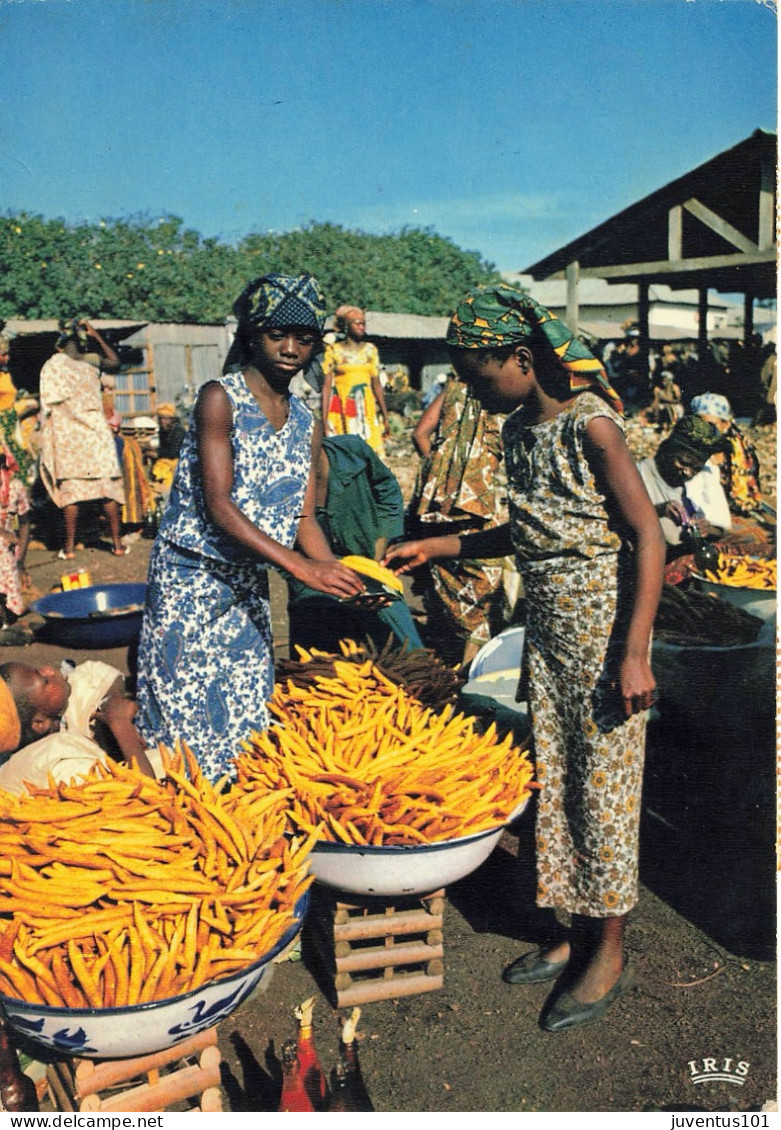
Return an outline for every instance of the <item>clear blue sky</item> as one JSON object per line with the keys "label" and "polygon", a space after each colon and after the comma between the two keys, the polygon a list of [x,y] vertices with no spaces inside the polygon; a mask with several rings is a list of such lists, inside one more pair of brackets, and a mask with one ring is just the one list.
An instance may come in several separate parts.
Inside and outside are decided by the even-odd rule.
{"label": "clear blue sky", "polygon": [[203,235],[229,240],[253,231],[287,231],[311,221],[328,221],[375,234],[427,226],[507,270],[519,270],[643,196],[761,128],[776,129],[777,14],[772,3],[756,0],[0,0],[3,93],[0,99],[0,212],[21,210],[70,221],[175,214]]}

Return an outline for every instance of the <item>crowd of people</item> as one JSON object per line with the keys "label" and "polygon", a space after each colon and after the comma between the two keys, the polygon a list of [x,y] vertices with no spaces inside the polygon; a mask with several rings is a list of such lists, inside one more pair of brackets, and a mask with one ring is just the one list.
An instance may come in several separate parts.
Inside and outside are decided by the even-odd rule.
{"label": "crowd of people", "polygon": [[[638,837],[646,715],[657,699],[650,658],[652,630],[668,561],[688,551],[687,533],[721,544],[769,535],[773,518],[759,492],[757,459],[722,392],[707,389],[691,399],[677,373],[651,405],[664,436],[655,454],[636,464],[626,440],[626,392],[635,395],[625,367],[619,377],[552,313],[521,290],[503,284],[473,288],[458,301],[446,332],[452,367],[413,428],[420,465],[408,506],[384,456],[389,423],[376,346],[367,341],[364,310],[340,306],[329,340],[323,291],[313,276],[269,274],[249,282],[234,304],[236,335],[222,374],[202,385],[186,428],[170,404],[159,405],[160,443],[152,472],[166,500],[150,559],[133,700],[117,684],[117,672],[100,664],[65,673],[13,663],[0,666],[0,787],[13,790],[54,772],[69,777],[105,756],[124,756],[150,775],[161,771],[149,751],[185,741],[211,781],[230,781],[241,742],[267,725],[275,672],[268,570],[278,569],[288,582],[291,645],[333,648],[345,633],[413,649],[424,646],[466,673],[478,650],[518,615],[526,633],[518,696],[528,700],[539,794],[535,813],[538,904],[550,917],[550,940],[502,972],[508,984],[556,982],[539,1019],[544,1030],[557,1032],[599,1019],[632,981],[624,946],[625,923],[638,897]],[[40,475],[63,517],[63,559],[73,560],[80,504],[99,501],[105,512],[114,554],[124,554],[121,508],[144,507],[136,450],[120,435],[100,375],[117,369],[117,356],[88,322],[65,323],[55,352],[41,372]],[[17,589],[0,573],[8,614],[15,614],[25,570],[27,502],[18,462],[8,441],[0,474],[0,515]],[[413,576],[426,608],[425,623],[416,623],[403,599],[388,604],[368,598],[364,578],[340,559],[359,554]]]}

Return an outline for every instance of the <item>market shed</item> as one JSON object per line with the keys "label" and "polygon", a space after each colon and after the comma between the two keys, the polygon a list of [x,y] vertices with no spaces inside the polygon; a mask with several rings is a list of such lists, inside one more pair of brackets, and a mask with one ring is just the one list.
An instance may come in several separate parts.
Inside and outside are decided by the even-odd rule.
{"label": "market shed", "polygon": [[449,370],[450,364],[449,353],[444,342],[449,318],[397,313],[378,312],[369,310],[366,315],[367,323],[367,338],[377,345],[381,362],[388,373],[401,369],[408,375],[411,387],[425,392],[440,372]]}
{"label": "market shed", "polygon": [[579,330],[580,280],[599,277],[615,284],[633,282],[638,285],[638,317],[641,336],[648,339],[649,286],[659,282],[673,289],[695,288],[698,293],[698,336],[701,349],[708,340],[708,289],[744,296],[744,339],[748,340],[754,331],[754,300],[775,298],[777,286],[776,205],[777,135],[759,128],[750,137],[654,192],[524,270],[536,280],[565,277],[567,284],[566,322],[573,330]]}

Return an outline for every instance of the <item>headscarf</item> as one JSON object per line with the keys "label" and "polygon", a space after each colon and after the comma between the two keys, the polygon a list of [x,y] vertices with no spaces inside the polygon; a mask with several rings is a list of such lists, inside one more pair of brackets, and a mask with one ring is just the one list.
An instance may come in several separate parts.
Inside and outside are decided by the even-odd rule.
{"label": "headscarf", "polygon": [[705,463],[711,456],[726,449],[728,442],[716,426],[698,415],[687,415],[678,421],[669,435],[659,446],[656,456],[672,457],[679,453],[691,456]]}
{"label": "headscarf", "polygon": [[726,422],[731,422],[733,418],[732,410],[728,399],[721,395],[708,392],[694,397],[690,403],[690,412],[700,416],[710,416]]}
{"label": "headscarf", "polygon": [[336,328],[342,331],[346,329],[347,324],[357,318],[363,318],[365,313],[362,309],[356,306],[348,305],[341,305],[335,312],[334,316]]}
{"label": "headscarf", "polygon": [[568,372],[571,390],[576,393],[591,388],[603,395],[619,413],[623,414],[623,404],[610,383],[603,365],[571,331],[550,311],[527,294],[505,284],[491,284],[471,289],[458,305],[450,320],[446,337],[447,345],[464,349],[490,349],[525,342],[537,328],[541,331]]}
{"label": "headscarf", "polygon": [[18,748],[21,740],[21,724],[16,704],[12,693],[8,685],[2,677],[0,677],[0,754],[7,754],[15,752]]}
{"label": "headscarf", "polygon": [[157,416],[176,417],[176,410],[174,404],[166,402],[157,406],[156,412]]}
{"label": "headscarf", "polygon": [[258,328],[278,328],[290,326],[306,327],[322,333],[325,325],[326,305],[322,290],[312,275],[306,273],[299,276],[289,276],[269,274],[254,280],[247,285],[234,304],[233,312],[240,323]]}
{"label": "headscarf", "polygon": [[76,342],[81,346],[86,347],[88,343],[88,335],[84,327],[82,318],[76,317],[68,319],[60,319],[58,323],[59,331],[59,335],[56,344],[56,348],[61,349],[71,341]]}

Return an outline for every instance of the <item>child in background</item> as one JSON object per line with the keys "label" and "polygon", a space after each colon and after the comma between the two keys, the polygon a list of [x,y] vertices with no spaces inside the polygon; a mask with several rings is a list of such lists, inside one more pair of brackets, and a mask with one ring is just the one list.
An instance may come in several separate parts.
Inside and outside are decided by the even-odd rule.
{"label": "child in background", "polygon": [[475,288],[459,304],[446,333],[455,370],[473,387],[489,411],[509,414],[502,436],[508,476],[509,524],[485,532],[429,538],[391,547],[384,561],[404,571],[442,557],[489,557],[515,552],[526,596],[526,629],[522,684],[527,684],[537,773],[541,786],[536,811],[537,905],[571,914],[569,934],[517,959],[504,973],[504,979],[517,985],[559,979],[540,1016],[541,1027],[553,1033],[597,1020],[630,984],[622,943],[627,915],[638,899],[638,841],[646,713],[657,695],[649,661],[652,625],[662,586],[665,546],[656,514],[623,437],[622,406],[597,359],[550,312],[522,292],[505,285]]}

